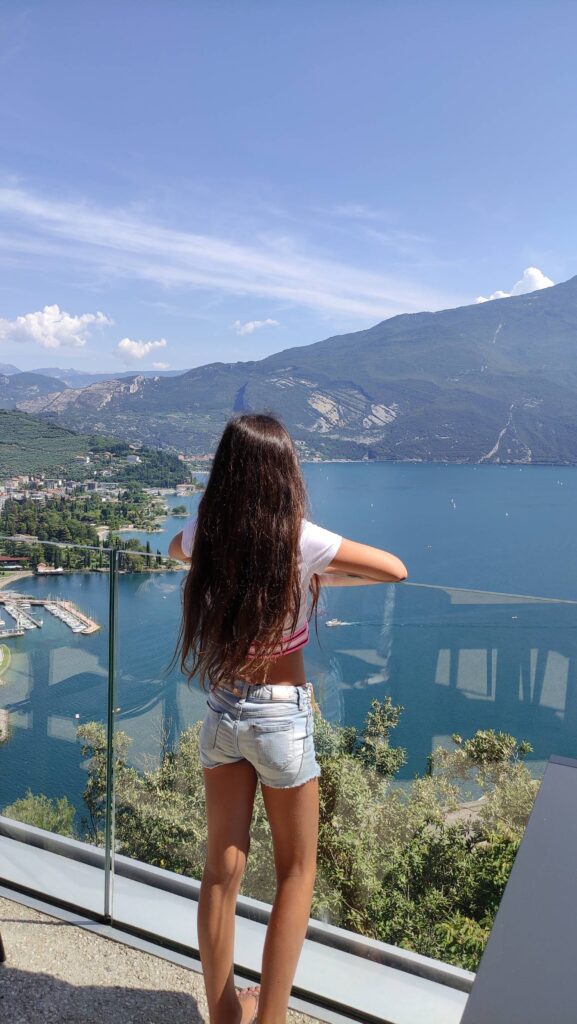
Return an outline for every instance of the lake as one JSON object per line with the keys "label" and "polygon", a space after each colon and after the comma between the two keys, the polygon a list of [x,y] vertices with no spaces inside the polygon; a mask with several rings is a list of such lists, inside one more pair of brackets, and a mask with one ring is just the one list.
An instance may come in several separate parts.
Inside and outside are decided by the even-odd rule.
{"label": "lake", "polygon": [[[551,753],[575,756],[577,751],[576,624],[577,602],[577,541],[574,524],[577,490],[576,467],[326,463],[303,466],[311,502],[310,518],[347,537],[390,550],[402,557],[410,573],[406,584],[325,589],[318,610],[318,640],[313,627],[304,658],[324,715],[333,723],[361,725],[373,699],[387,695],[405,707],[392,741],[406,748],[408,759],[399,776],[403,781],[424,770],[430,750],[456,732],[466,737],[479,728],[498,728],[530,741],[535,749],[530,762],[538,775]],[[76,635],[46,612],[42,628],[8,641],[13,659],[0,690],[0,706],[9,712],[11,736],[0,748],[0,808],[25,793],[27,788],[55,797],[66,794],[81,809],[85,771],[75,733],[78,723],[105,719],[108,646],[107,618],[108,582],[105,574],[87,573],[55,578],[30,578],[11,588],[36,595],[69,597],[104,627],[92,636]],[[166,672],[177,633],[183,572],[120,576],[119,583],[116,725],[131,736],[130,761],[141,768],[153,765],[186,725],[204,715],[205,695],[196,687],[188,688],[177,670]],[[167,518],[164,533],[135,535],[166,554],[169,540],[183,525],[179,518]],[[192,515],[202,495],[184,499],[170,495],[168,505],[186,504]],[[329,629],[325,623],[333,617],[345,624]]]}

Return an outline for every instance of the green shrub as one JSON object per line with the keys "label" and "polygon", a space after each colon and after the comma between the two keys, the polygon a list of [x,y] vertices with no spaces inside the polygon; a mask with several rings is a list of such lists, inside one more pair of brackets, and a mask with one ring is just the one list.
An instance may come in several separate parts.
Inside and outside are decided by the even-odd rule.
{"label": "green shrub", "polygon": [[[313,897],[312,916],[377,939],[473,970],[477,967],[518,848],[539,784],[532,778],[522,760],[532,748],[508,735],[488,730],[464,740],[455,735],[453,749],[438,748],[431,755],[427,774],[402,785],[393,778],[405,760],[405,750],[391,746],[391,735],[403,710],[388,699],[373,701],[363,729],[335,726],[315,714],[315,746],[322,771],[319,781],[320,814],[317,875]],[[140,772],[127,764],[130,737],[118,730],[114,736],[116,851],[154,865],[197,878],[202,877],[207,843],[203,779],[198,754],[199,722],[181,732],[177,749],[163,753],[159,766]],[[91,722],[78,728],[82,757],[90,760],[84,798],[89,817],[83,822],[86,838],[103,843],[106,771],[106,733],[102,724]],[[241,892],[271,904],[275,897],[271,836],[261,792],[257,789],[251,831],[251,845]],[[72,818],[63,803],[29,795],[3,812],[65,834],[73,834]],[[472,815],[461,805],[470,795],[478,799]]]}
{"label": "green shrub", "polygon": [[55,833],[71,837],[75,836],[74,820],[75,816],[75,809],[65,796],[53,800],[42,794],[35,795],[29,789],[24,797],[3,808],[2,813],[5,817],[15,820]]}

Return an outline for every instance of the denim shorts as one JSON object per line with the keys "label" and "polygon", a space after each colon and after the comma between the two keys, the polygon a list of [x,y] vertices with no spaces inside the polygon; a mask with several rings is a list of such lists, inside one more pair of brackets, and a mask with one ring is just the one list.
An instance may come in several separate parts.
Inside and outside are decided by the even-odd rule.
{"label": "denim shorts", "polygon": [[253,765],[261,783],[274,788],[290,788],[298,786],[320,775],[320,767],[316,759],[313,736],[313,713],[310,685],[302,686],[279,684],[252,685],[237,679],[234,692],[224,687],[217,687],[210,691],[207,701],[207,710],[201,726],[199,741],[200,762],[203,767],[209,769],[246,760]]}

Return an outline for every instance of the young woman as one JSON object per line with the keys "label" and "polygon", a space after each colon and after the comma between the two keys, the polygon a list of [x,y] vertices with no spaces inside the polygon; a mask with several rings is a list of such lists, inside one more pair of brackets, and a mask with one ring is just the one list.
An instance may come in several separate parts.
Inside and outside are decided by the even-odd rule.
{"label": "young woman", "polygon": [[[171,541],[168,555],[191,563],[183,589],[183,613],[177,646],[182,671],[208,689],[207,710],[200,732],[200,757],[204,770],[208,845],[198,907],[198,936],[211,1024],[253,1024],[285,1024],[290,991],[307,928],[316,873],[319,768],[314,751],[312,689],[305,676],[303,648],[308,641],[310,619],[318,601],[320,585],[372,584],[405,580],[408,571],[396,555],[344,538],[305,519],[307,497],[296,448],[282,424],[270,414],[245,414],[229,420],[218,446],[198,512]],[[235,906],[249,849],[254,796],[259,782],[271,829],[277,887],[264,946],[260,986],[235,990],[233,969]]]}

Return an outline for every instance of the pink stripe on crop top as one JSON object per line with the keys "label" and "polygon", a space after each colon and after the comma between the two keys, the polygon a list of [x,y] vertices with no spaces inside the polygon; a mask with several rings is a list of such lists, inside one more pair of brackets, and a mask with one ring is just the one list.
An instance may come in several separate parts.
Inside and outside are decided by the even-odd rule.
{"label": "pink stripe on crop top", "polygon": [[[282,640],[280,647],[280,651],[272,656],[274,660],[284,655],[297,650],[306,645],[309,641],[309,624],[307,620],[303,626],[292,635]],[[252,659],[255,657],[255,644],[250,646],[248,657]]]}

